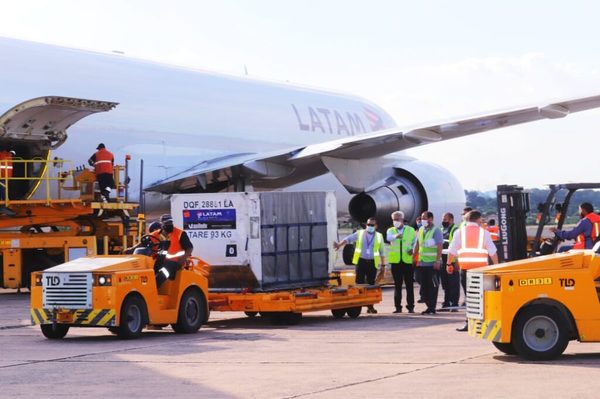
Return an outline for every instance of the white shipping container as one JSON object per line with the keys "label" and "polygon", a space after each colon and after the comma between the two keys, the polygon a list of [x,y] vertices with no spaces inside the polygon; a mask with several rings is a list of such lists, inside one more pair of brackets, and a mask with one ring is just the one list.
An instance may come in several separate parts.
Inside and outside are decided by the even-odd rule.
{"label": "white shipping container", "polygon": [[201,258],[211,266],[209,285],[212,291],[249,289],[254,290],[269,290],[326,285],[335,260],[330,254],[333,242],[337,237],[337,213],[334,192],[245,192],[241,193],[178,194],[171,197],[171,211],[176,225],[186,231],[194,247],[193,255]]}

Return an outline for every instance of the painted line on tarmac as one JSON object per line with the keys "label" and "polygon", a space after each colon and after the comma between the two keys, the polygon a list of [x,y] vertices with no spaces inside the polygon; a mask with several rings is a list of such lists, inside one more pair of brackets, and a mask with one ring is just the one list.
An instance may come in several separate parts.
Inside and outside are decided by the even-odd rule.
{"label": "painted line on tarmac", "polygon": [[28,327],[32,326],[29,324],[25,324],[23,325],[16,325],[0,326],[0,330],[4,330],[20,328]]}
{"label": "painted line on tarmac", "polygon": [[454,361],[442,363],[436,363],[429,366],[420,368],[413,370],[400,372],[385,376],[361,381],[351,383],[306,393],[284,397],[281,399],[293,399],[308,396],[339,390],[350,387],[376,382],[414,373],[426,370],[434,369],[443,366],[456,364],[490,355],[492,353],[488,353]]}

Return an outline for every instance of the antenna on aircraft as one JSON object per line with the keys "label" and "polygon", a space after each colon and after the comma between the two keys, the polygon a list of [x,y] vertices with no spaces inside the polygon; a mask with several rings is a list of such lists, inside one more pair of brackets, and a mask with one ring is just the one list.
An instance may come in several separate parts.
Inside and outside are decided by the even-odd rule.
{"label": "antenna on aircraft", "polygon": [[246,64],[244,64],[244,71],[246,76],[248,76],[248,70]]}
{"label": "antenna on aircraft", "polygon": [[112,53],[122,55],[126,54],[125,53],[124,51],[116,50],[112,50]]}

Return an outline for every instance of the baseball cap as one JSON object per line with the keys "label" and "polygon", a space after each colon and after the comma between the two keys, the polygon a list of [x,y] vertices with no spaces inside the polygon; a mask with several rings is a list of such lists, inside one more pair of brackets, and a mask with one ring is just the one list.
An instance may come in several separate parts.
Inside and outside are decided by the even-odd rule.
{"label": "baseball cap", "polygon": [[104,144],[102,143],[98,144],[98,145],[96,149],[106,148]]}
{"label": "baseball cap", "polygon": [[173,217],[169,214],[165,214],[160,217],[160,223],[163,224],[173,224]]}

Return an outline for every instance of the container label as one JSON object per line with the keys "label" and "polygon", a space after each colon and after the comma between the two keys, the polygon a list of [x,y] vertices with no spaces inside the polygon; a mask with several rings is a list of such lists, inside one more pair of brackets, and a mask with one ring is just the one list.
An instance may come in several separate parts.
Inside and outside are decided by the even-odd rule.
{"label": "container label", "polygon": [[196,209],[192,210],[188,209],[184,209],[182,213],[183,215],[183,224],[184,230],[236,230],[236,209]]}

